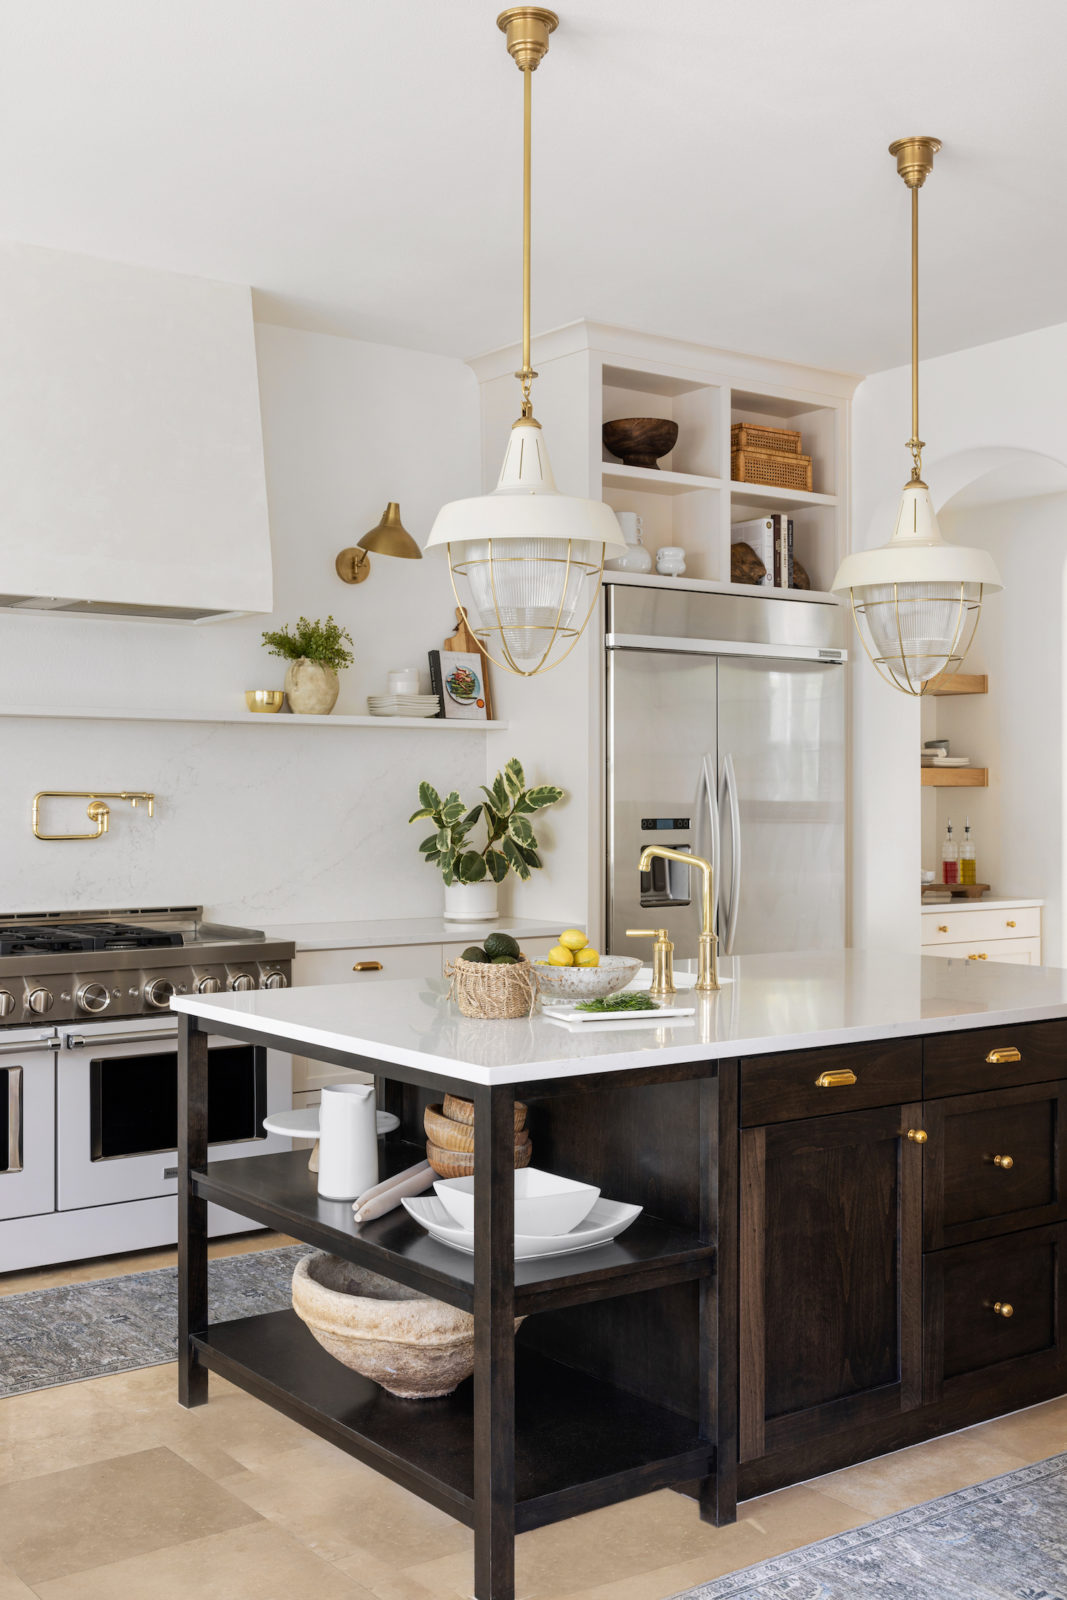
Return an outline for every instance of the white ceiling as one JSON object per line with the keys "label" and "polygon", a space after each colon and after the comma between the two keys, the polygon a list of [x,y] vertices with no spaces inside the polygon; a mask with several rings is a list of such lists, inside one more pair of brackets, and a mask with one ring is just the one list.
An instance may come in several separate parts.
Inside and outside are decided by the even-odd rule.
{"label": "white ceiling", "polygon": [[[864,374],[907,360],[907,195],[884,148],[897,135],[933,133],[946,145],[923,195],[924,353],[935,354],[1067,320],[1067,118],[1062,84],[1067,18],[1063,0],[934,0],[907,8],[895,0],[560,0],[563,20],[535,82],[535,328],[584,317]],[[486,0],[0,0],[0,230],[10,238],[255,284],[262,318],[467,356],[517,336],[521,85]]]}

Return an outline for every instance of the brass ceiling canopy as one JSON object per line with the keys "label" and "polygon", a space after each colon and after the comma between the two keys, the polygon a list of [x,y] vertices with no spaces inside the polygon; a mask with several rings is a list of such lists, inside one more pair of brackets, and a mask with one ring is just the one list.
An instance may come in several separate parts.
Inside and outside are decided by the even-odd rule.
{"label": "brass ceiling canopy", "polygon": [[370,552],[405,559],[422,559],[422,550],[401,522],[398,502],[389,502],[378,524],[372,529],[354,546],[341,551],[335,559],[335,570],[342,580],[350,584],[362,583],[370,574]]}
{"label": "brass ceiling canopy", "polygon": [[497,18],[497,25],[506,35],[507,50],[520,70],[535,70],[549,49],[549,35],[558,27],[559,17],[551,10],[536,6],[516,6],[503,11]]}
{"label": "brass ceiling canopy", "polygon": [[896,141],[889,146],[889,153],[897,158],[897,171],[909,188],[915,189],[920,188],[933,168],[935,155],[942,148],[940,139],[924,136],[913,136]]}

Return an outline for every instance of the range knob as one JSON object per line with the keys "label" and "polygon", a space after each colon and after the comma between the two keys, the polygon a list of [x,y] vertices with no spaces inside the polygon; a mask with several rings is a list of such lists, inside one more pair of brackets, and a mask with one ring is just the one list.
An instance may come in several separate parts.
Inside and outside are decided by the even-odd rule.
{"label": "range knob", "polygon": [[37,988],[31,991],[28,1000],[29,1009],[34,1013],[40,1015],[48,1012],[53,1006],[54,998],[51,992],[43,988]]}
{"label": "range knob", "polygon": [[222,981],[218,977],[208,976],[197,981],[196,988],[196,993],[201,994],[211,994],[220,992],[222,988]]}
{"label": "range knob", "polygon": [[252,990],[257,986],[255,980],[249,973],[240,973],[230,979],[229,985],[230,991],[241,992]]}
{"label": "range knob", "polygon": [[81,986],[76,993],[76,1000],[78,1007],[88,1013],[94,1014],[102,1012],[108,1007],[111,997],[107,988],[99,983],[93,982]]}
{"label": "range knob", "polygon": [[166,1009],[175,992],[173,984],[168,979],[158,978],[145,985],[144,997],[147,1004],[156,1009]]}
{"label": "range knob", "polygon": [[288,988],[288,980],[284,973],[276,971],[268,974],[262,981],[262,988],[270,990]]}
{"label": "range knob", "polygon": [[0,990],[0,1018],[4,1018],[11,1014],[15,1007],[15,999],[11,992],[6,990]]}

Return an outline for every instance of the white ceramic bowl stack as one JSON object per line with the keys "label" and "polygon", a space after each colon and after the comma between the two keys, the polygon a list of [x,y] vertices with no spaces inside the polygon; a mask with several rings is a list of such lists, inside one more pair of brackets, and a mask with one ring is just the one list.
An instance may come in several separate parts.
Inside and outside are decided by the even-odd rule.
{"label": "white ceramic bowl stack", "polygon": [[[515,1171],[515,1256],[516,1260],[567,1254],[604,1244],[617,1237],[640,1215],[642,1207],[602,1199],[599,1188],[529,1167]],[[405,1209],[435,1240],[470,1254],[474,1248],[474,1179],[468,1177],[436,1181],[435,1195],[402,1200]]]}

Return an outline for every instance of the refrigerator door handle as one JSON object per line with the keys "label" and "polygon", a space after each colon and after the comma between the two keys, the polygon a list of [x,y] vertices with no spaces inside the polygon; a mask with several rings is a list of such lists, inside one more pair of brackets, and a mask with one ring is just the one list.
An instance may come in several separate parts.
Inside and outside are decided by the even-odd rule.
{"label": "refrigerator door handle", "polygon": [[731,880],[728,900],[723,900],[723,953],[732,956],[739,912],[741,883],[741,841],[739,801],[736,777],[732,757],[729,753],[724,757],[720,798],[720,805],[729,806],[731,837]]}
{"label": "refrigerator door handle", "polygon": [[702,761],[701,782],[705,795],[709,833],[709,857],[712,867],[712,878],[716,894],[716,914],[718,897],[721,854],[720,822],[714,757],[709,753],[705,753]]}

